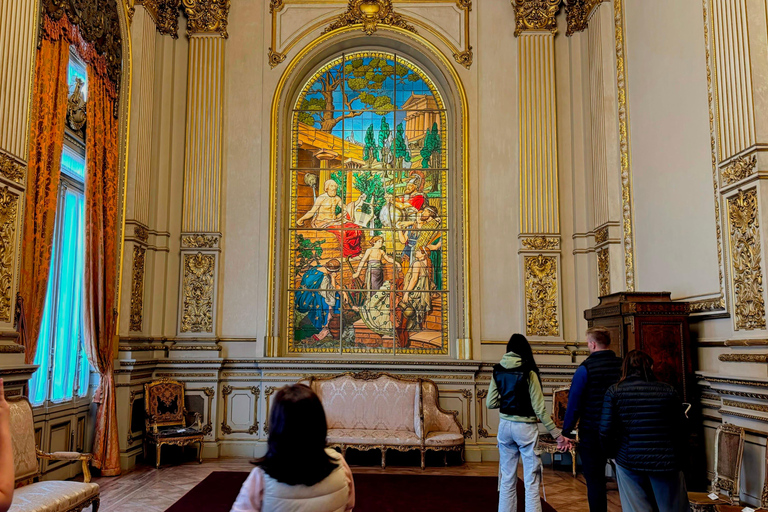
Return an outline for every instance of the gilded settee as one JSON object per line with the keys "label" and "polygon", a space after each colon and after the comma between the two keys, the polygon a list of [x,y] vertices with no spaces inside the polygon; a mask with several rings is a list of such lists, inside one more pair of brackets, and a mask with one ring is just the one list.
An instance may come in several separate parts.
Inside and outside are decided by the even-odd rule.
{"label": "gilded settee", "polygon": [[389,449],[401,451],[417,450],[421,451],[421,468],[425,468],[425,453],[430,450],[447,452],[455,451],[463,454],[464,442],[463,431],[456,418],[457,413],[443,410],[439,405],[439,392],[435,383],[427,379],[407,379],[383,373],[362,372],[344,374],[328,377],[312,377],[305,381],[317,394],[323,403],[328,423],[328,440],[329,446],[341,449],[343,454],[349,448],[364,450],[380,449],[382,454],[382,468],[386,468],[386,454]]}
{"label": "gilded settee", "polygon": [[[9,399],[10,407],[10,422],[14,463],[14,472],[17,488],[14,493],[10,512],[79,512],[92,505],[92,512],[97,512],[100,502],[99,485],[90,482],[89,463],[92,455],[75,452],[62,452],[46,453],[36,449],[34,422],[31,405],[25,398]],[[38,459],[81,461],[83,473],[84,482],[70,481],[36,481],[40,475]]]}

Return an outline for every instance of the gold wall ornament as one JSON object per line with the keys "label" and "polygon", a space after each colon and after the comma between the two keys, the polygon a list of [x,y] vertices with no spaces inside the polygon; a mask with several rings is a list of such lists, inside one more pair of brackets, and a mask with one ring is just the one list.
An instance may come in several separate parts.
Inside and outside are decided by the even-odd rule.
{"label": "gold wall ornament", "polygon": [[133,252],[132,277],[131,290],[130,316],[129,331],[141,331],[143,322],[143,303],[146,248],[139,245],[134,245]]}
{"label": "gold wall ornament", "polygon": [[19,196],[13,193],[6,187],[0,187],[0,322],[12,322],[14,295],[12,287],[14,274],[14,263],[16,252],[16,232]]}
{"label": "gold wall ornament", "polygon": [[758,363],[764,363],[768,362],[768,354],[720,354],[718,357],[719,361],[724,362],[735,362]]}
{"label": "gold wall ornament", "polygon": [[610,252],[608,248],[604,248],[604,249],[597,251],[598,277],[598,282],[599,296],[609,295],[611,293],[610,280]]}
{"label": "gold wall ornament", "polygon": [[583,31],[587,29],[589,19],[597,6],[601,3],[608,0],[569,0],[565,6],[567,25],[566,35],[570,36],[577,32]]}
{"label": "gold wall ornament", "polygon": [[524,248],[532,250],[558,250],[560,247],[560,239],[552,237],[536,236],[537,237],[523,238],[521,242]]}
{"label": "gold wall ornament", "polygon": [[623,0],[614,0],[615,43],[617,75],[619,131],[622,211],[623,219],[622,224],[625,267],[625,283],[626,291],[635,291],[635,274],[632,191],[631,184],[629,117],[628,107],[624,39]]}
{"label": "gold wall ornament", "polygon": [[738,194],[728,199],[728,215],[730,226],[732,273],[736,330],[764,329],[766,325],[762,282],[763,278],[761,266],[761,248],[758,217],[757,189],[753,188],[746,191],[739,189]]}
{"label": "gold wall ornament", "polygon": [[689,311],[691,314],[712,312],[725,310],[726,307],[724,295],[720,295],[719,297],[697,301],[689,302]]}
{"label": "gold wall ornament", "polygon": [[200,332],[213,333],[214,273],[215,269],[215,255],[198,253],[194,254],[183,254],[182,308],[181,332]]}
{"label": "gold wall ornament", "polygon": [[740,156],[727,165],[721,172],[721,174],[724,185],[728,185],[746,178],[754,173],[757,165],[757,158],[754,154],[750,156]]}
{"label": "gold wall ornament", "polygon": [[558,336],[559,332],[558,307],[557,263],[556,257],[540,255],[534,256],[528,256],[524,257],[525,277],[526,321],[526,334],[536,336]]}
{"label": "gold wall ornament", "polygon": [[605,226],[595,231],[595,244],[600,245],[606,242],[608,239],[609,234],[608,227]]}
{"label": "gold wall ornament", "polygon": [[219,235],[191,234],[193,235],[187,235],[182,237],[182,246],[188,248],[214,248],[218,246],[219,240]]}
{"label": "gold wall ornament", "polygon": [[143,5],[150,14],[154,21],[158,32],[164,35],[169,35],[174,39],[178,38],[178,19],[181,0],[136,0],[135,5]]}
{"label": "gold wall ornament", "polygon": [[378,24],[398,27],[402,29],[417,33],[416,28],[407,23],[400,14],[394,12],[392,4],[392,0],[349,0],[347,11],[341,15],[322,32],[324,34],[340,28],[352,25],[362,24],[362,30],[369,36],[373,34],[377,29]]}
{"label": "gold wall ornament", "polygon": [[0,150],[0,174],[7,179],[19,184],[24,184],[26,172],[25,174],[26,165],[20,161],[13,158]]}
{"label": "gold wall ornament", "polygon": [[227,26],[229,10],[231,4],[230,0],[182,0],[185,12],[188,18],[187,29],[187,35],[190,36],[200,33],[218,33],[224,38],[228,38]]}
{"label": "gold wall ornament", "polygon": [[548,30],[553,34],[557,34],[557,29],[556,16],[560,8],[561,0],[511,0],[515,10],[516,27],[513,35],[518,36],[524,31],[539,30]]}
{"label": "gold wall ornament", "polygon": [[[222,388],[223,414],[223,420],[221,424],[221,432],[227,435],[237,433],[246,433],[250,435],[258,434],[259,427],[258,416],[258,404],[260,392],[260,388],[255,386],[247,387],[235,387],[225,384]],[[229,400],[226,398],[236,390],[249,391],[253,396],[253,423],[245,430],[234,430],[228,423],[227,413]]]}
{"label": "gold wall ornament", "polygon": [[148,238],[149,234],[148,229],[144,226],[137,223],[134,227],[134,235],[136,239],[145,244],[148,242]]}
{"label": "gold wall ornament", "polygon": [[75,84],[74,89],[68,97],[67,102],[66,120],[69,127],[76,132],[84,137],[84,128],[86,121],[86,101],[82,92],[82,87],[85,85],[82,79],[75,77]]}

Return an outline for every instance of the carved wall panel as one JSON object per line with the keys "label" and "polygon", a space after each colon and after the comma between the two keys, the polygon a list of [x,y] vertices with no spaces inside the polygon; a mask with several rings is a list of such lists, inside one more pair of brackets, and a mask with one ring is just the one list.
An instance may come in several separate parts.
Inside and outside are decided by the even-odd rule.
{"label": "carved wall panel", "polygon": [[[256,386],[246,387],[235,387],[226,384],[222,388],[223,418],[221,425],[221,433],[226,434],[246,433],[250,435],[258,435],[259,430],[258,411],[258,400],[260,393],[260,388]],[[251,412],[252,424],[246,429],[235,430],[229,423],[235,423],[235,421],[229,414],[233,414],[236,407],[234,400],[240,397],[250,398],[250,403],[254,407]],[[248,410],[238,409],[242,413]],[[249,394],[243,393],[246,390]]]}
{"label": "carved wall panel", "polygon": [[609,248],[604,248],[604,249],[597,251],[598,276],[599,292],[599,296],[603,296],[611,293],[610,280],[610,253]]}
{"label": "carved wall panel", "polygon": [[146,248],[136,244],[133,249],[133,256],[130,313],[130,325],[129,330],[134,331],[141,331],[143,322],[143,306],[144,286],[145,260]]}
{"label": "carved wall panel", "polygon": [[15,299],[15,289],[14,284],[19,215],[19,196],[7,187],[0,187],[0,322],[13,322],[13,307]]}
{"label": "carved wall panel", "polygon": [[728,199],[728,217],[730,228],[730,237],[735,329],[742,330],[765,329],[766,325],[763,289],[763,277],[757,189],[753,188],[746,191],[742,190]]}
{"label": "carved wall panel", "polygon": [[182,285],[181,292],[182,298],[180,328],[180,333],[213,333],[214,303],[215,288],[214,286],[217,263],[215,254],[198,252],[199,253],[183,253],[182,260]]}
{"label": "carved wall panel", "polygon": [[530,336],[559,336],[558,289],[558,282],[557,257],[540,255],[534,256],[524,256],[524,272],[525,294],[526,334]]}

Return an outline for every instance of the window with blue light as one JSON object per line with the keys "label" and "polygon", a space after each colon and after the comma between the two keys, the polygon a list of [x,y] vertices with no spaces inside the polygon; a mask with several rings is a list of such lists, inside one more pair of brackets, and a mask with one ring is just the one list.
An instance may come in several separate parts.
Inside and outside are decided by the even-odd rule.
{"label": "window with blue light", "polygon": [[[86,356],[83,335],[83,307],[85,232],[85,141],[74,134],[67,133],[61,159],[61,179],[59,189],[50,273],[36,355],[34,363],[39,366],[30,382],[30,401],[39,406],[47,401],[57,403],[88,395],[91,368]],[[81,90],[85,97],[87,89],[87,74],[85,65],[72,53],[69,64],[68,80],[71,93],[75,88],[78,80],[82,81]]]}

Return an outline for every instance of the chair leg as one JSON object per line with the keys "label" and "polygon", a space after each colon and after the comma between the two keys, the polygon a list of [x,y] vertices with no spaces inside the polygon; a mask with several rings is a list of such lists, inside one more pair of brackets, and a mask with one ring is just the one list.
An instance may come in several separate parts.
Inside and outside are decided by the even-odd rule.
{"label": "chair leg", "polygon": [[199,464],[202,464],[203,459],[202,455],[203,455],[202,449],[203,449],[202,441],[200,441],[198,442],[199,448],[199,461],[198,459]]}
{"label": "chair leg", "polygon": [[341,445],[341,453],[343,458],[346,458],[346,452],[347,448],[346,445]]}
{"label": "chair leg", "polygon": [[577,471],[576,451],[575,449],[571,449],[570,451],[572,458],[572,472],[573,478],[576,478]]}
{"label": "chair leg", "polygon": [[387,449],[383,447],[381,449],[382,460],[381,461],[381,467],[382,469],[386,469],[386,455]]}
{"label": "chair leg", "polygon": [[100,505],[100,498],[97,498],[93,501],[92,506],[92,512],[98,512]]}
{"label": "chair leg", "polygon": [[157,445],[156,443],[156,469],[159,469],[160,465],[161,457],[161,450],[162,444],[158,443]]}
{"label": "chair leg", "polygon": [[425,455],[426,451],[425,449],[421,449],[421,469],[424,470],[425,468]]}
{"label": "chair leg", "polygon": [[444,451],[444,466],[446,466],[447,468],[448,464],[447,458],[448,452],[446,451]]}

